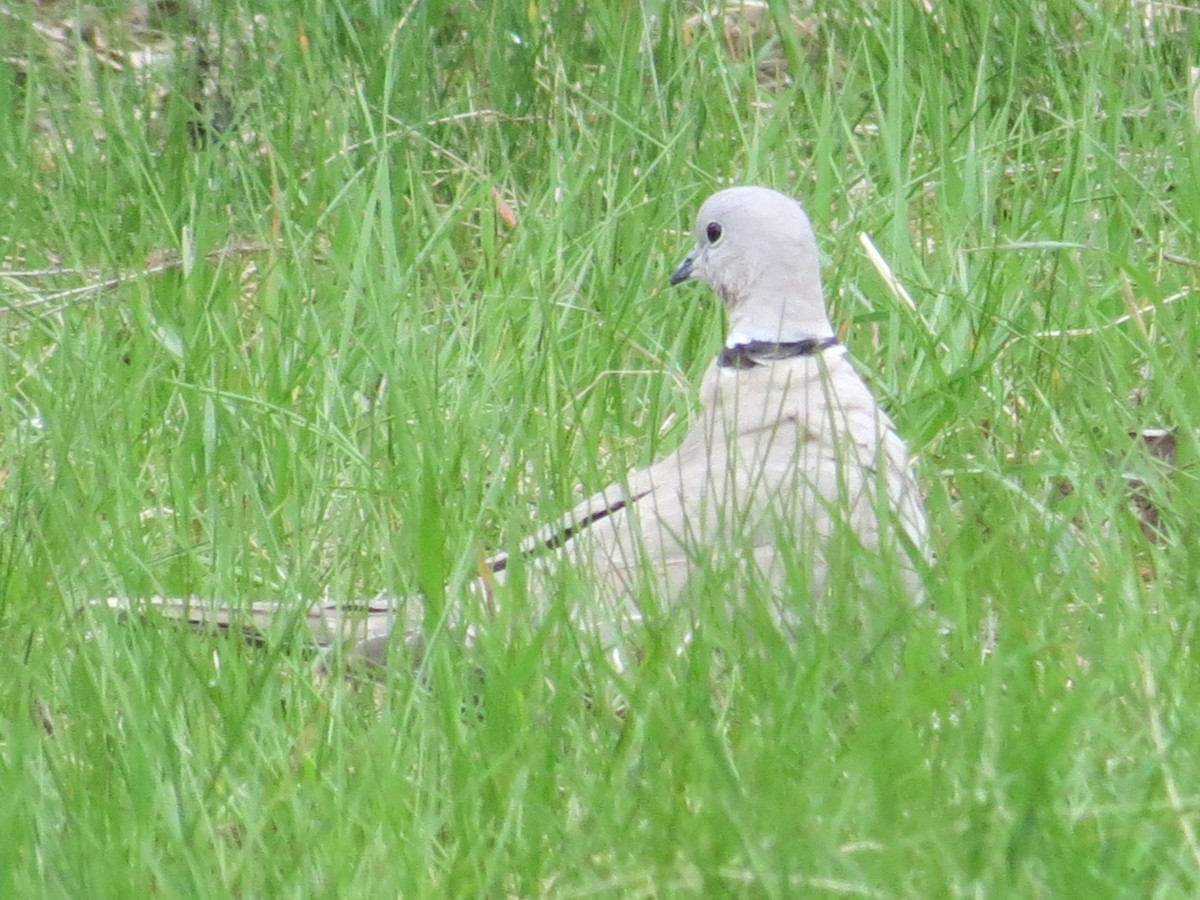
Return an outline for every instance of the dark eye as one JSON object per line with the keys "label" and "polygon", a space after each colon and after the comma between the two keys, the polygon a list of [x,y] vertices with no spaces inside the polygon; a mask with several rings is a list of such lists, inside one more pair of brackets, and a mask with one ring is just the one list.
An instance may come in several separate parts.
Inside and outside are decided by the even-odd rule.
{"label": "dark eye", "polygon": [[710,243],[716,243],[722,235],[722,228],[720,224],[714,221],[709,223],[706,227],[706,234],[707,238]]}

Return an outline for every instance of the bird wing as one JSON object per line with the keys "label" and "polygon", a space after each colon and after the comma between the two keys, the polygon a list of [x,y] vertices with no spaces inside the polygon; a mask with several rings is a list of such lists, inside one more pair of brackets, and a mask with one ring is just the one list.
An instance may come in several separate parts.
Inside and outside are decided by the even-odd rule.
{"label": "bird wing", "polygon": [[[837,353],[825,358],[805,358],[742,370],[713,366],[704,380],[701,391],[704,413],[674,453],[584,501],[571,514],[572,521],[589,523],[573,531],[561,550],[586,566],[601,587],[629,602],[625,612],[632,615],[649,580],[661,604],[673,604],[694,576],[722,559],[751,564],[777,588],[798,569],[789,560],[804,558],[814,595],[824,590],[824,557],[836,532],[846,532],[863,552],[891,551],[900,533],[921,557],[929,553],[924,511],[905,445],[845,356]],[[909,551],[895,552],[910,593],[920,595]]]}
{"label": "bird wing", "polygon": [[[926,545],[925,517],[904,444],[848,361],[838,353],[827,360],[810,358],[741,370],[711,368],[701,389],[704,413],[674,453],[581,501],[567,516],[520,547],[522,555],[546,561],[534,570],[550,574],[563,559],[583,568],[595,589],[592,607],[577,614],[605,634],[619,634],[627,623],[643,618],[642,601],[650,594],[666,607],[678,600],[694,577],[723,559],[748,560],[769,583],[779,586],[799,570],[809,569],[812,593],[823,592],[826,545],[841,527],[865,550],[878,551],[884,535],[900,530],[919,549]],[[788,566],[788,557],[802,554],[805,566]],[[507,567],[508,555],[492,558]]]}

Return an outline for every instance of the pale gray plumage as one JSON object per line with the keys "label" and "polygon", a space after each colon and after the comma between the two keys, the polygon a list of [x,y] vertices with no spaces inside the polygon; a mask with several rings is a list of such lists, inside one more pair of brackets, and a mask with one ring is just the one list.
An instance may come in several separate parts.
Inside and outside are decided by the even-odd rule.
{"label": "pale gray plumage", "polygon": [[[914,601],[923,596],[914,559],[927,555],[927,519],[904,444],[835,339],[824,305],[815,237],[802,207],[788,196],[763,187],[737,187],[718,192],[704,203],[695,222],[696,246],[672,276],[673,285],[691,278],[708,282],[720,296],[730,317],[725,356],[735,358],[741,349],[743,366],[723,365],[721,356],[710,365],[700,386],[700,418],[674,453],[580,503],[564,523],[589,522],[556,552],[582,566],[598,587],[595,607],[576,611],[576,617],[615,642],[629,623],[640,618],[638,603],[649,575],[659,604],[671,604],[718,555],[736,560],[745,574],[782,588],[789,554],[809,564],[808,595],[820,598],[826,589],[826,555],[836,531],[850,532],[864,554],[885,553]],[[782,623],[789,626],[804,612],[802,600],[794,597],[780,606]],[[548,543],[565,527],[561,523],[529,543],[529,551]]]}
{"label": "pale gray plumage", "polygon": [[[607,645],[628,639],[648,595],[665,608],[687,595],[690,583],[715,557],[735,561],[740,572],[778,590],[795,583],[794,559],[803,558],[808,569],[806,599],[790,595],[777,618],[789,628],[802,616],[807,599],[824,596],[830,547],[850,535],[860,552],[884,559],[914,602],[922,597],[918,568],[928,552],[926,517],[905,446],[836,341],[824,304],[815,237],[802,207],[788,196],[763,187],[734,187],[713,195],[701,207],[695,226],[696,246],[672,276],[672,284],[692,279],[708,282],[720,297],[730,318],[725,349],[707,370],[700,387],[700,411],[696,423],[673,454],[586,499],[558,523],[543,530],[521,548],[534,591],[551,580],[560,564],[572,564],[596,586],[594,603],[572,611],[577,623],[598,632]],[[352,651],[379,662],[392,632],[420,633],[419,607],[382,601],[357,613],[324,603],[307,611],[316,644],[347,643]],[[177,601],[156,601],[156,605],[194,622],[259,629],[283,609],[258,603],[249,613],[231,614],[226,607],[195,602],[184,612]],[[488,562],[493,574],[479,586],[490,595],[502,590],[511,560],[503,553]]]}

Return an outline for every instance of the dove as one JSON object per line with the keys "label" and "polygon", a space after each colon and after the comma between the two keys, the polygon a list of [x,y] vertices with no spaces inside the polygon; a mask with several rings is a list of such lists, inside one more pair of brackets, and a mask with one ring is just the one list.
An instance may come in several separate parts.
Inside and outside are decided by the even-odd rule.
{"label": "dove", "polygon": [[[685,606],[715,567],[731,566],[738,579],[758,584],[780,597],[771,614],[784,630],[802,627],[808,606],[832,592],[831,578],[845,578],[847,556],[872,560],[876,581],[892,581],[913,605],[923,600],[922,576],[930,556],[927,518],[906,445],[855,369],[827,316],[815,233],[801,205],[786,194],[758,185],[721,189],[702,204],[694,224],[695,245],[670,276],[671,286],[703,281],[718,295],[728,317],[727,339],[701,379],[697,419],[674,451],[596,493],[516,547],[486,560],[474,589],[489,607],[502,600],[511,572],[521,571],[527,595],[547,606],[561,568],[571,566],[588,588],[570,609],[570,618],[610,648],[633,639],[648,613]],[[235,605],[156,598],[143,603],[201,626],[238,630],[251,639],[260,640],[282,616],[306,621],[314,646],[333,647],[382,665],[400,641],[411,646],[422,633],[420,600],[383,597],[362,603],[323,602],[307,607],[278,603]],[[866,576],[853,590],[885,590]],[[118,597],[106,603],[123,611],[135,605]],[[746,602],[747,591],[734,591],[731,603]]]}

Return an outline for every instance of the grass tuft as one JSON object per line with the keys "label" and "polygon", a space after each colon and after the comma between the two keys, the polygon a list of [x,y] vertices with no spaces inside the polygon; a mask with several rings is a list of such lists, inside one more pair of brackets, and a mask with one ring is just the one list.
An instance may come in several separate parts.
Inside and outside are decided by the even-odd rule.
{"label": "grass tuft", "polygon": [[[602,4],[430,2],[405,4],[222,4],[168,17],[158,6],[17,4],[0,15],[0,632],[11,672],[0,687],[0,896],[661,896],[1191,896],[1200,888],[1195,625],[1199,592],[1195,285],[1200,274],[1200,157],[1195,92],[1200,16],[1182,6],[1140,3],[824,4]],[[315,664],[285,642],[265,648],[81,613],[89,597],[167,595],[308,601],[424,591],[435,609],[458,603],[481,558],[598,487],[672,449],[694,419],[693,385],[722,338],[714,299],[665,287],[698,202],[718,185],[761,181],[802,197],[817,227],[832,317],[917,453],[938,552],[930,606],[868,652],[896,612],[848,604],[792,641],[700,603],[696,636],[683,652],[651,628],[641,666],[617,675],[560,614],[535,623],[511,608],[468,657],[450,638],[433,640],[419,673],[392,671],[384,684],[314,677]],[[1138,434],[1169,428],[1171,453]],[[586,585],[564,584],[564,602],[587,602]]]}

